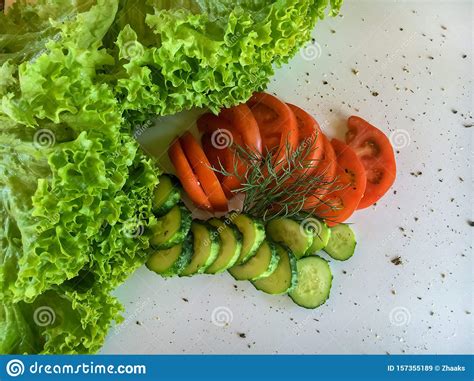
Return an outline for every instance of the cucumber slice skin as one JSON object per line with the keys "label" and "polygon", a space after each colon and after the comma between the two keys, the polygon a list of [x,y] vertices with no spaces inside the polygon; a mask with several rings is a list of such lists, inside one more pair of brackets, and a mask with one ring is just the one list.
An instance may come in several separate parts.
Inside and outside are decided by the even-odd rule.
{"label": "cucumber slice skin", "polygon": [[181,201],[181,187],[179,181],[174,176],[170,175],[162,175],[159,179],[159,183],[155,189],[153,197],[153,213],[158,217],[164,216],[166,214],[176,205]]}
{"label": "cucumber slice skin", "polygon": [[331,236],[332,231],[325,222],[318,220],[319,226],[319,231],[313,235],[313,242],[311,246],[307,251],[306,255],[311,255],[319,251],[324,249],[327,245]]}
{"label": "cucumber slice skin", "polygon": [[304,231],[304,224],[288,218],[278,218],[270,221],[267,225],[266,230],[271,239],[289,248],[297,259],[301,258],[307,253],[313,242],[313,235]]}
{"label": "cucumber slice skin", "polygon": [[216,228],[220,238],[221,244],[218,256],[212,265],[204,271],[207,274],[218,274],[232,267],[236,263],[240,256],[242,248],[242,243],[243,239],[242,235],[235,225],[231,223],[224,222],[216,218],[213,218],[207,222],[215,228]]}
{"label": "cucumber slice skin", "polygon": [[266,235],[265,231],[265,227],[262,221],[247,215],[243,214],[232,213],[226,218],[235,224],[243,236],[243,240],[241,254],[236,264],[243,264],[255,255],[262,242],[264,241]]}
{"label": "cucumber slice skin", "polygon": [[341,261],[345,261],[352,257],[355,251],[357,243],[356,239],[355,234],[348,224],[340,224],[331,228],[331,235],[329,241],[324,250],[331,258]]}
{"label": "cucumber slice skin", "polygon": [[[167,214],[157,219],[157,223],[152,230],[152,235],[150,242],[151,247],[157,250],[168,249],[184,241],[190,230],[192,221],[192,216],[190,211],[182,204],[178,204],[171,209]],[[167,230],[167,227],[172,223],[178,222],[173,220],[178,218],[180,219],[178,228],[174,231]]]}
{"label": "cucumber slice skin", "polygon": [[190,262],[179,275],[182,276],[190,276],[203,273],[212,265],[219,255],[220,247],[220,238],[216,228],[204,222],[196,220],[192,222],[191,231],[193,238],[193,254]]}
{"label": "cucumber slice skin", "polygon": [[314,256],[301,259],[297,261],[298,281],[298,285],[288,293],[294,303],[301,307],[309,309],[314,309],[324,304],[329,299],[333,276],[328,262],[324,259],[318,256]]}
{"label": "cucumber slice skin", "polygon": [[[186,238],[184,242],[173,247],[169,249],[161,250],[156,251],[151,254],[146,264],[147,268],[151,271],[155,272],[163,277],[171,277],[179,275],[189,263],[191,260],[193,252],[193,244],[192,235],[189,234]],[[160,260],[160,255],[166,255],[166,253],[174,249],[179,250],[179,254],[175,261],[165,270],[157,270],[154,263]]]}
{"label": "cucumber slice skin", "polygon": [[[270,276],[276,269],[280,260],[280,257],[275,247],[274,243],[268,240],[264,240],[254,256],[243,264],[235,266],[229,269],[229,272],[233,278],[239,281],[246,280],[253,281]],[[258,268],[261,263],[259,262],[263,262],[264,268]]]}
{"label": "cucumber slice skin", "polygon": [[[255,288],[268,294],[275,295],[285,294],[292,291],[298,285],[297,270],[297,260],[293,253],[287,248],[276,244],[275,246],[280,258],[278,265],[274,272],[269,276],[252,282]],[[283,279],[285,277],[288,279]]]}

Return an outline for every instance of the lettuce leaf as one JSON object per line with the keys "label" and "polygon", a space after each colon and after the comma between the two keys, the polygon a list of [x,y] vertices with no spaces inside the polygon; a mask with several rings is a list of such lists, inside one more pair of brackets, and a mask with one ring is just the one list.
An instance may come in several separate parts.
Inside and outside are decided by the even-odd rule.
{"label": "lettuce leaf", "polygon": [[[187,0],[178,2],[168,1],[143,1],[137,10],[133,1],[124,1],[112,29],[120,30],[116,43],[120,65],[111,75],[116,81],[115,89],[124,109],[164,115],[171,114],[194,107],[206,107],[217,113],[222,106],[230,106],[246,101],[254,91],[264,89],[273,73],[273,65],[285,64],[308,39],[317,19],[324,17],[329,5],[333,14],[338,11],[342,1],[316,0],[264,0],[254,1],[246,0],[230,1]],[[145,23],[136,18],[145,14]]]}
{"label": "lettuce leaf", "polygon": [[[24,47],[8,45],[11,55],[15,48],[22,59],[7,59],[0,67],[0,302],[0,353],[91,353],[99,349],[111,324],[120,320],[121,305],[109,294],[146,260],[149,239],[147,227],[155,222],[151,212],[151,197],[159,173],[151,160],[144,155],[130,133],[130,127],[124,120],[116,98],[110,86],[97,80],[97,74],[106,65],[112,65],[115,61],[102,46],[102,39],[113,21],[117,7],[117,1],[103,0],[70,18],[44,21],[55,29],[55,38],[50,38],[38,52],[31,50],[26,61]],[[34,320],[34,313],[43,307],[55,311],[55,324],[44,326]],[[19,7],[11,11],[20,13],[15,20],[27,19],[28,6],[23,14]],[[43,1],[38,4],[51,5],[53,1]]]}
{"label": "lettuce leaf", "polygon": [[55,288],[42,294],[32,303],[21,302],[14,304],[5,303],[0,308],[0,333],[4,339],[0,341],[0,353],[36,353],[51,354],[59,353],[68,354],[98,352],[108,330],[114,321],[120,322],[121,305],[108,291],[96,286],[84,291],[77,290],[77,285],[73,288],[69,287]]}

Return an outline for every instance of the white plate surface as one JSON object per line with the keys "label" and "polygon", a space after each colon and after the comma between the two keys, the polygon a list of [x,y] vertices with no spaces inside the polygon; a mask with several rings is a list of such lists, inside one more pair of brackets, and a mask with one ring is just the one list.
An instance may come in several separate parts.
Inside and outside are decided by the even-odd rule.
{"label": "white plate surface", "polygon": [[[472,205],[472,130],[473,83],[472,60],[473,6],[471,1],[359,1],[346,1],[340,17],[326,20],[318,25],[314,34],[317,44],[310,45],[288,65],[278,70],[269,89],[288,101],[297,104],[314,114],[328,135],[343,137],[346,118],[353,113],[363,116],[388,134],[397,148],[398,178],[392,190],[377,206],[360,212],[351,220],[358,237],[357,253],[347,262],[331,262],[334,278],[330,301],[314,312],[297,307],[285,296],[269,296],[255,290],[250,283],[234,281],[229,274],[165,280],[142,268],[115,292],[126,307],[125,323],[111,332],[102,353],[244,353],[377,353],[472,353],[472,289]],[[195,116],[187,114],[147,130],[141,137],[150,152],[159,153],[160,147],[180,129],[187,129]],[[402,265],[395,266],[390,259],[401,256]]]}

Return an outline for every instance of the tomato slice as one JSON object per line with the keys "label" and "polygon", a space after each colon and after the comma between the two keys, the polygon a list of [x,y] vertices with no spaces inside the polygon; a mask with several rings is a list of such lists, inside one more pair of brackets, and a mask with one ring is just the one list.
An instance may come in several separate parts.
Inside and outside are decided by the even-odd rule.
{"label": "tomato slice", "polygon": [[[323,155],[321,159],[320,163],[315,170],[315,174],[322,176],[326,182],[331,183],[335,179],[337,170],[337,155],[331,142],[325,135],[322,135],[324,143],[324,148]],[[325,189],[329,189],[327,186]]]}
{"label": "tomato slice", "polygon": [[[237,168],[239,176],[244,176],[246,172],[247,168],[246,164],[238,157],[235,150],[230,148],[224,152],[225,157],[224,159],[226,171],[230,173],[235,173]],[[228,176],[223,179],[222,186],[226,195],[230,198],[236,195],[233,192],[241,187],[241,182],[238,176],[234,176]],[[234,137],[235,144],[242,146],[242,141],[240,135],[237,133]]]}
{"label": "tomato slice", "polygon": [[329,226],[333,226],[339,223],[346,221],[354,212],[357,208],[364,194],[366,187],[367,179],[364,167],[353,150],[343,142],[334,138],[331,142],[337,157],[337,179],[333,189],[337,189],[324,196],[323,203],[318,206],[316,212],[320,216],[325,217]]}
{"label": "tomato slice", "polygon": [[[209,113],[203,115],[198,119],[197,124],[199,131],[204,132],[202,139],[203,148],[206,155],[209,152],[208,158],[210,159],[211,165],[218,164],[219,159],[227,172],[231,173],[235,173],[235,161],[237,160],[238,173],[241,175],[245,174],[246,166],[236,157],[234,149],[231,148],[232,143],[242,146],[243,142],[241,136],[230,122],[222,116],[217,116]],[[225,177],[217,173],[216,175],[221,183],[226,196],[230,199],[234,196],[233,191],[241,187],[241,183],[238,177],[234,176],[229,176]],[[221,129],[222,136],[212,136]],[[217,168],[221,167],[218,165]]]}
{"label": "tomato slice", "polygon": [[348,121],[348,126],[349,130],[346,135],[346,143],[353,149],[365,168],[367,179],[367,184],[365,194],[357,209],[367,208],[376,202],[388,191],[395,181],[396,175],[396,164],[394,152],[391,144],[387,136],[381,131],[360,117],[355,116],[351,116]]}
{"label": "tomato slice", "polygon": [[[213,135],[210,133],[204,133],[201,138],[201,144],[204,151],[207,157],[212,168],[221,169],[223,166],[225,169],[225,150],[223,149],[216,148],[215,144],[213,144]],[[215,172],[217,177],[222,184],[223,176],[220,172]]]}
{"label": "tomato slice", "polygon": [[178,139],[176,139],[171,145],[168,151],[168,154],[173,165],[175,167],[176,173],[184,189],[193,203],[200,209],[211,210],[212,208],[208,198],[204,192],[189,163]]}
{"label": "tomato slice", "polygon": [[312,116],[302,109],[289,103],[288,105],[295,115],[297,121],[299,134],[299,145],[298,149],[303,150],[307,150],[309,145],[312,145],[311,151],[306,156],[304,159],[305,163],[301,164],[306,168],[301,172],[306,173],[312,171],[320,160],[324,152],[324,142],[321,129],[318,123]]}
{"label": "tomato slice", "polygon": [[199,117],[196,123],[199,131],[203,133],[208,133],[212,134],[219,129],[227,131],[231,128],[228,121],[222,118],[210,113],[205,113]]}
{"label": "tomato slice", "polygon": [[228,109],[223,109],[219,115],[228,120],[234,127],[236,132],[241,135],[243,144],[259,153],[262,153],[262,140],[258,124],[250,108],[245,103]]}
{"label": "tomato slice", "polygon": [[226,211],[228,207],[228,202],[220,183],[215,173],[211,168],[211,165],[200,145],[196,140],[191,133],[187,132],[180,139],[183,150],[205,193],[214,209],[218,211]]}
{"label": "tomato slice", "polygon": [[287,151],[286,147],[288,146],[289,152],[293,152],[297,149],[299,140],[297,119],[288,105],[271,95],[266,93],[255,93],[247,103],[251,110],[258,124],[262,138],[263,150],[270,151],[278,148],[276,161],[283,163],[285,162]]}
{"label": "tomato slice", "polygon": [[[225,162],[226,152],[232,143],[232,134],[229,122],[222,118],[210,113],[205,113],[197,121],[198,130],[203,133],[201,140],[202,147],[212,167],[217,168],[221,168],[221,164],[225,169]],[[219,173],[215,173],[221,182],[223,176]]]}
{"label": "tomato slice", "polygon": [[328,138],[323,134],[321,134],[323,145],[322,155],[319,163],[313,171],[313,175],[320,177],[321,186],[317,194],[307,198],[304,205],[304,209],[312,209],[324,201],[324,196],[333,189],[333,183],[337,174],[337,157],[334,149]]}

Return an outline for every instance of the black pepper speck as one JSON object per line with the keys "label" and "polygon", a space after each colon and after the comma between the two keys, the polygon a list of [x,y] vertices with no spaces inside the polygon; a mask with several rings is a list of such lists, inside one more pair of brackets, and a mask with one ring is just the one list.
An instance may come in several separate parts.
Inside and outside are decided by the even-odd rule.
{"label": "black pepper speck", "polygon": [[398,256],[391,259],[391,263],[395,265],[396,266],[402,265],[403,263],[400,256]]}

